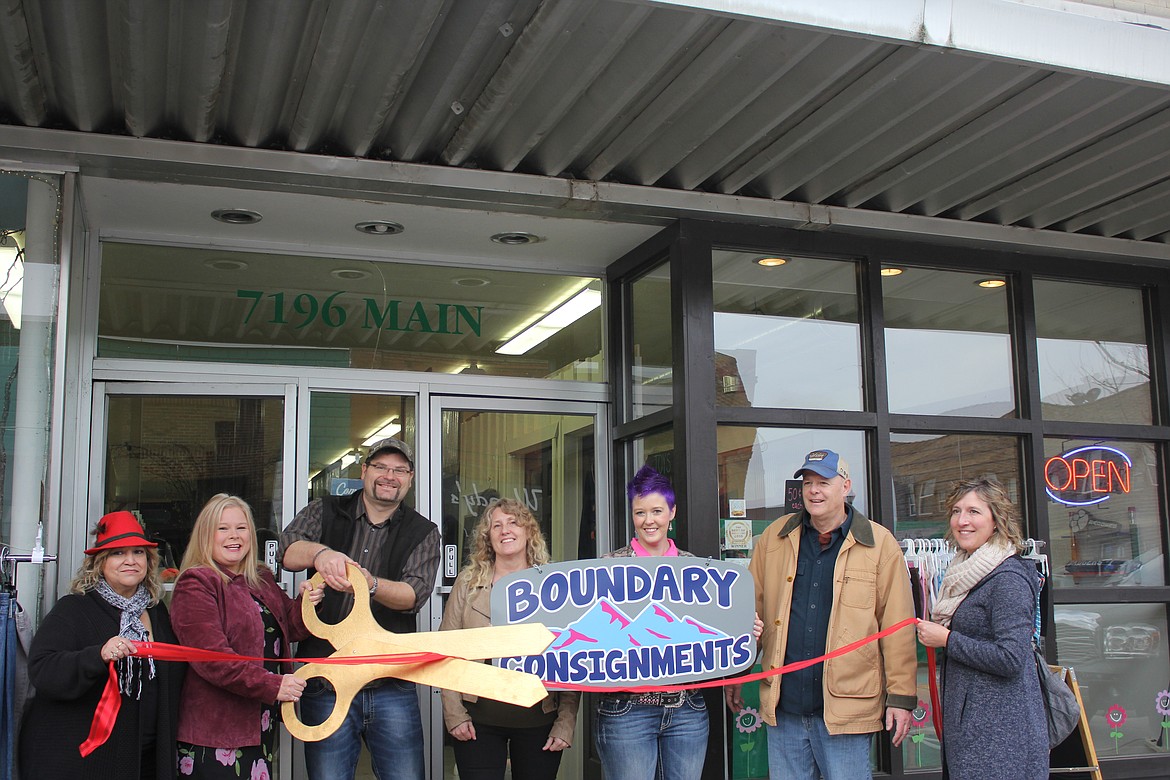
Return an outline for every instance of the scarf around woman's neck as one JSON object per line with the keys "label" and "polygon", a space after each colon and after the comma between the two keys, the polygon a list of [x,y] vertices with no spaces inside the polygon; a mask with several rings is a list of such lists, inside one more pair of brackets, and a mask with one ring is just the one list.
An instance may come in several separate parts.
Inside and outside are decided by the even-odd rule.
{"label": "scarf around woman's neck", "polygon": [[1016,553],[1015,547],[998,536],[994,536],[970,554],[959,552],[947,567],[939,591],[939,597],[932,609],[932,620],[948,628],[956,610],[974,587],[1008,558]]}
{"label": "scarf around woman's neck", "polygon": [[[146,588],[140,584],[131,598],[122,597],[103,579],[99,579],[95,591],[108,603],[120,611],[120,622],[118,635],[137,642],[148,641],[150,636],[140,617],[149,605],[150,597]],[[140,698],[142,687],[142,673],[143,659],[133,656],[125,656],[118,664],[119,689],[123,693],[136,699]],[[146,658],[148,670],[148,679],[155,679],[155,668],[153,658]]]}

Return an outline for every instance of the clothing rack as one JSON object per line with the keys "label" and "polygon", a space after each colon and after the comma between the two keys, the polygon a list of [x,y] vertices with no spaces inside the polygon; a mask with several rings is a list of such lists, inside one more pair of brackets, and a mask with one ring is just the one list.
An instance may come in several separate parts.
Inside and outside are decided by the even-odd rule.
{"label": "clothing rack", "polygon": [[16,553],[8,545],[0,545],[0,587],[6,593],[15,594],[16,586],[16,568],[19,563],[30,563],[39,565],[57,560],[57,556],[52,554],[46,554],[42,542],[42,528],[39,527],[32,551],[28,553]]}
{"label": "clothing rack", "polygon": [[930,619],[931,610],[937,598],[943,575],[947,567],[955,555],[956,551],[952,543],[942,538],[906,538],[900,542],[911,579],[916,616],[923,619]]}
{"label": "clothing rack", "polygon": [[38,528],[33,550],[29,553],[16,553],[6,545],[0,545],[0,620],[0,780],[9,780],[14,776],[15,728],[21,709],[17,701],[17,627],[18,609],[16,583],[16,570],[18,565],[24,563],[41,564],[57,560],[56,555],[46,555],[42,543],[42,529]]}
{"label": "clothing rack", "polygon": [[[953,559],[957,551],[952,543],[943,538],[908,538],[900,541],[913,586],[916,613],[919,618],[929,619],[931,609],[937,599],[943,576],[947,567]],[[1050,575],[1049,557],[1041,552],[1046,543],[1042,540],[1028,538],[1023,541],[1024,551],[1020,554],[1023,559],[1035,562],[1041,577],[1041,589]]]}

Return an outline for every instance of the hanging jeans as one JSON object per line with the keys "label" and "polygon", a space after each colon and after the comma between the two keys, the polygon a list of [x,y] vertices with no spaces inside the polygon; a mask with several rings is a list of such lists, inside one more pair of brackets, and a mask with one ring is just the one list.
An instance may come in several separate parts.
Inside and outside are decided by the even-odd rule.
{"label": "hanging jeans", "polygon": [[17,604],[14,593],[0,592],[0,678],[0,764],[0,780],[11,780],[13,776],[14,758],[14,737],[17,725],[15,721],[16,713],[14,703],[16,683],[16,652],[17,642],[16,619]]}

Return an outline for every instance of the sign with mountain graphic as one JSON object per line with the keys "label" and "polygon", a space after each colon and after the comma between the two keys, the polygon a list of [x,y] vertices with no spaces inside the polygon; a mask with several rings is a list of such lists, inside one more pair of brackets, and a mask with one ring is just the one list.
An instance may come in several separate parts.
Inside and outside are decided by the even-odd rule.
{"label": "sign with mountain graphic", "polygon": [[691,557],[642,557],[575,561],[532,568],[503,577],[491,588],[492,625],[541,622],[557,637],[542,655],[500,659],[502,667],[529,672],[549,682],[618,688],[656,684],[675,684],[723,677],[751,667],[756,651],[752,630],[754,615],[754,586],[748,569],[737,564]]}

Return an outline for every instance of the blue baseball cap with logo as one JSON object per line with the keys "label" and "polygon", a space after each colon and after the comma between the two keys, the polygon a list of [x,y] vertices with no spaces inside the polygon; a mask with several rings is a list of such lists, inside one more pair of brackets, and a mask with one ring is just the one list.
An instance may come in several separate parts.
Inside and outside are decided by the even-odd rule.
{"label": "blue baseball cap with logo", "polygon": [[799,478],[804,471],[811,471],[830,480],[838,476],[849,479],[849,467],[847,461],[834,451],[828,450],[816,450],[808,453],[803,465],[795,472],[794,477]]}

